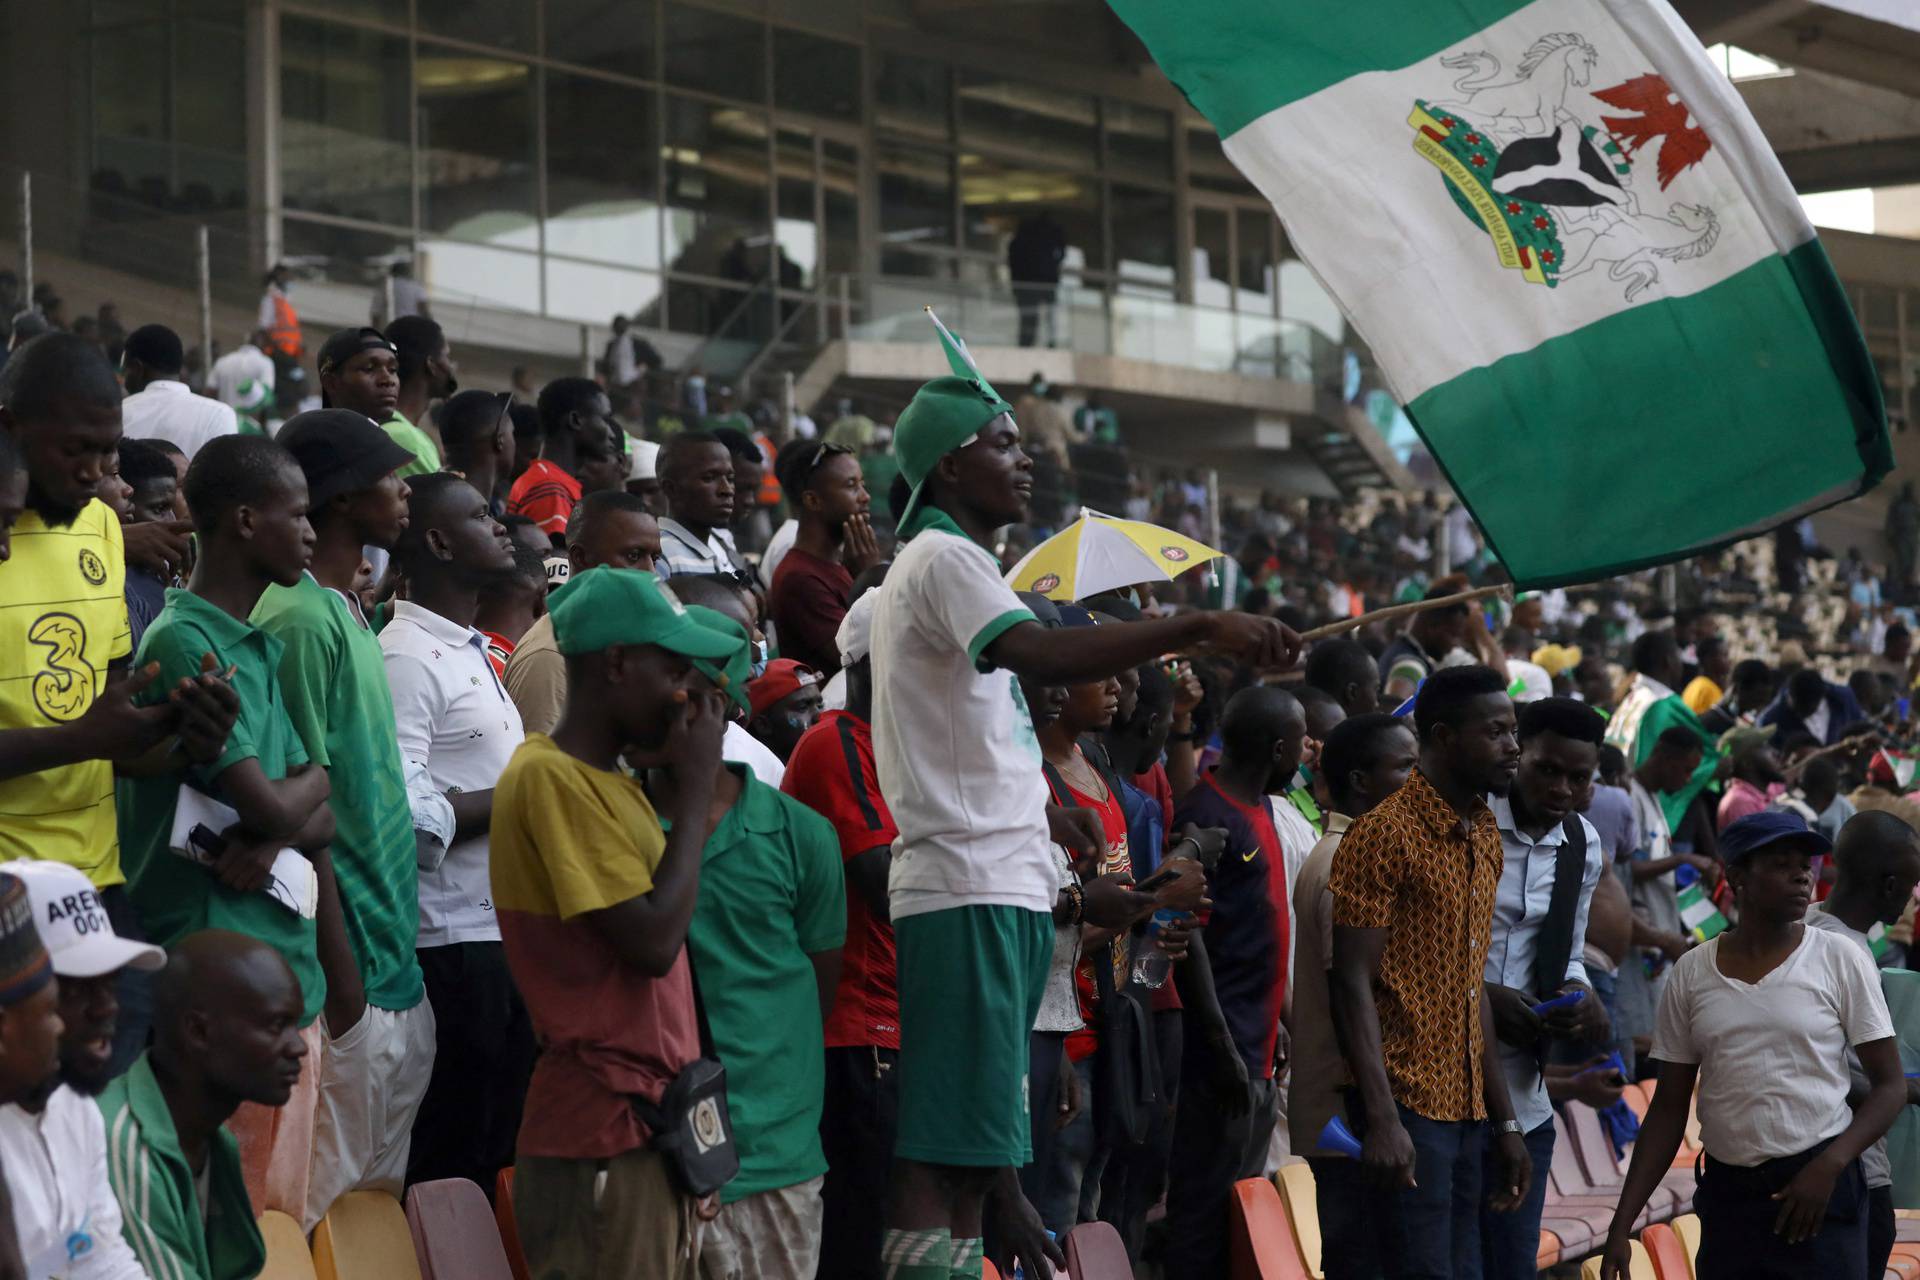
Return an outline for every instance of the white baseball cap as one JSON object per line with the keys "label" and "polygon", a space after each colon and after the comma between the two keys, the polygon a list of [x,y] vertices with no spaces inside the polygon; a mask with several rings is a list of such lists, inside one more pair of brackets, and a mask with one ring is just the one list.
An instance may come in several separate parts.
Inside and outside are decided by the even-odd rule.
{"label": "white baseball cap", "polygon": [[163,949],[117,936],[98,892],[83,873],[67,865],[49,861],[21,860],[0,864],[0,870],[16,876],[25,884],[41,941],[50,955],[54,972],[58,977],[91,978],[107,975],[125,967],[148,971],[160,969],[167,960]]}
{"label": "white baseball cap", "polygon": [[864,592],[848,609],[836,634],[836,642],[843,664],[851,665],[865,658],[870,651],[871,626],[877,593],[877,589]]}
{"label": "white baseball cap", "polygon": [[629,464],[628,481],[656,479],[656,462],[660,447],[658,443],[629,437],[627,445]]}

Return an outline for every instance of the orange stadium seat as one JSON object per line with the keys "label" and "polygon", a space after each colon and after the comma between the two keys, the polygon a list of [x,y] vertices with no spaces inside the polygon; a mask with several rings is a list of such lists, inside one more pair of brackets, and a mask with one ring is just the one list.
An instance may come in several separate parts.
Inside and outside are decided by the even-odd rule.
{"label": "orange stadium seat", "polygon": [[1253,1178],[1237,1182],[1230,1193],[1231,1273],[1233,1280],[1311,1280],[1284,1206],[1274,1185],[1265,1179]]}

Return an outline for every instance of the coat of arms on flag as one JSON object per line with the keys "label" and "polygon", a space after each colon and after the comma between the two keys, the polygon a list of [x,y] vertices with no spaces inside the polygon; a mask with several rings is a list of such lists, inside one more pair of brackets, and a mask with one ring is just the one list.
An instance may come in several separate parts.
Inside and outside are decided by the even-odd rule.
{"label": "coat of arms on flag", "polygon": [[[1449,96],[1439,100],[1416,99],[1409,118],[1415,151],[1438,169],[1456,206],[1491,237],[1499,265],[1546,287],[1601,269],[1633,299],[1658,281],[1661,260],[1697,258],[1711,251],[1721,232],[1715,212],[1708,205],[1672,202],[1663,213],[1644,211],[1630,180],[1636,153],[1658,138],[1666,139],[1657,152],[1660,191],[1703,159],[1713,144],[1692,122],[1688,108],[1657,74],[1643,73],[1610,87],[1588,90],[1602,56],[1576,31],[1544,34],[1524,51],[1512,73],[1503,75],[1501,59],[1481,49],[1439,58],[1439,65],[1460,73]],[[1603,114],[1603,106],[1640,110],[1633,118]]]}

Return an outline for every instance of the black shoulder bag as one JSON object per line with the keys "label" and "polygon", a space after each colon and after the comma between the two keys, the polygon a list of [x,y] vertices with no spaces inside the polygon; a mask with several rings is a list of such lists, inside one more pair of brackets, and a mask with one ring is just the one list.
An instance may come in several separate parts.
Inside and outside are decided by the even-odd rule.
{"label": "black shoulder bag", "polygon": [[658,1104],[637,1095],[629,1095],[634,1111],[653,1134],[648,1147],[664,1156],[669,1175],[682,1192],[698,1200],[717,1191],[739,1172],[739,1157],[727,1102],[725,1068],[715,1053],[690,951],[687,958],[702,1055],[685,1066],[665,1088]]}
{"label": "black shoulder bag", "polygon": [[[1114,977],[1117,948],[1112,942],[1093,958],[1099,1023],[1099,1045],[1094,1061],[1094,1114],[1096,1130],[1108,1145],[1138,1145],[1144,1142],[1163,1100],[1158,1047],[1143,990],[1128,971],[1124,984],[1116,984]],[[1063,807],[1081,807],[1053,764],[1042,763],[1050,788]],[[1099,770],[1115,802],[1119,803],[1117,784],[1110,772]]]}

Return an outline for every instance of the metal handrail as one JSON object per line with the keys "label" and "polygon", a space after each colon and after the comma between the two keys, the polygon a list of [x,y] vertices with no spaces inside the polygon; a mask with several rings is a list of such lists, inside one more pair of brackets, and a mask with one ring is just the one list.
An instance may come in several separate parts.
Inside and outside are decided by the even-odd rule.
{"label": "metal handrail", "polygon": [[715,343],[723,338],[736,322],[765,291],[770,295],[777,293],[777,281],[769,277],[757,282],[682,362],[682,369],[703,368],[705,355]]}

